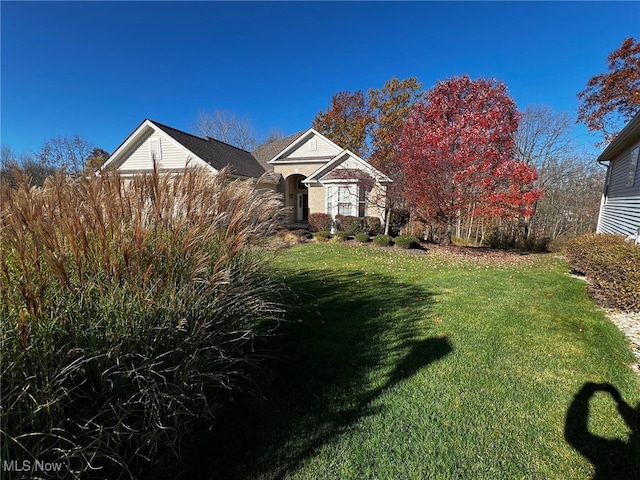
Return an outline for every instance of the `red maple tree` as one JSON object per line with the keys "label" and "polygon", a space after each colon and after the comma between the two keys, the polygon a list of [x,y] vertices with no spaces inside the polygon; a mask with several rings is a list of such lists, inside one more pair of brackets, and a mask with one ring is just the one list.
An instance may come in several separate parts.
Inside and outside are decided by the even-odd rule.
{"label": "red maple tree", "polygon": [[607,58],[609,72],[592,77],[587,84],[587,88],[576,95],[581,102],[578,109],[578,121],[584,123],[590,131],[603,133],[604,141],[596,145],[610,142],[615,136],[620,126],[619,120],[626,122],[630,121],[640,110],[640,43],[632,37],[627,37],[623,42],[620,48],[612,52]]}
{"label": "red maple tree", "polygon": [[536,169],[514,159],[516,133],[519,115],[515,104],[508,94],[505,85],[492,79],[471,80],[467,75],[440,82],[427,93],[427,102],[417,105],[405,124],[401,141],[400,167],[404,175],[405,196],[419,220],[429,223],[436,222],[447,226],[447,235],[451,240],[451,226],[463,214],[485,217],[497,216],[503,218],[531,215],[534,202],[543,194],[533,185],[537,177]]}

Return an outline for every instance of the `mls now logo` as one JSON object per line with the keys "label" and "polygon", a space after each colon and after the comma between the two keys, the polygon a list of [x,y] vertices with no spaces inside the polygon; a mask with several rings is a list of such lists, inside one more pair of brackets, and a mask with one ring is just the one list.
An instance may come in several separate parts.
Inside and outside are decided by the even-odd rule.
{"label": "mls now logo", "polygon": [[38,460],[33,461],[29,460],[24,460],[20,462],[16,460],[2,460],[2,470],[5,472],[59,472],[62,470],[63,464],[59,462],[46,462]]}

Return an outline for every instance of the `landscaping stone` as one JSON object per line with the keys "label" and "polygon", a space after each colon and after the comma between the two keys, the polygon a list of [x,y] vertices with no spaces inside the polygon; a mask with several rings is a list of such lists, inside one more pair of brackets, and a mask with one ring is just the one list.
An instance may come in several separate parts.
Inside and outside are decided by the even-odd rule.
{"label": "landscaping stone", "polygon": [[607,316],[625,335],[630,341],[632,353],[634,353],[635,361],[631,368],[640,375],[640,312],[628,313],[607,310]]}

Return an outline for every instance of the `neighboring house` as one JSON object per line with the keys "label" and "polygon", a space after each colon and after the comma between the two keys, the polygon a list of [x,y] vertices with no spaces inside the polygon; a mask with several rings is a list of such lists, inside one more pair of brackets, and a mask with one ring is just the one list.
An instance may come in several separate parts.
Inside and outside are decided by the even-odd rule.
{"label": "neighboring house", "polygon": [[204,167],[215,174],[229,164],[232,178],[249,179],[260,179],[261,187],[274,189],[282,193],[284,204],[288,209],[288,224],[306,225],[311,213],[325,213],[358,216],[375,216],[384,221],[386,187],[392,180],[353,153],[340,147],[315,130],[311,129],[265,145],[251,152],[240,149],[214,139],[198,137],[147,119],[131,133],[109,158],[101,168],[117,168],[125,177],[153,170],[154,158],[162,172],[178,173],[188,166]]}
{"label": "neighboring house", "polygon": [[608,162],[604,190],[598,220],[597,233],[619,233],[635,239],[636,243],[640,243],[640,168],[638,167],[640,151],[640,114],[637,114],[604,150],[597,160],[599,163]]}

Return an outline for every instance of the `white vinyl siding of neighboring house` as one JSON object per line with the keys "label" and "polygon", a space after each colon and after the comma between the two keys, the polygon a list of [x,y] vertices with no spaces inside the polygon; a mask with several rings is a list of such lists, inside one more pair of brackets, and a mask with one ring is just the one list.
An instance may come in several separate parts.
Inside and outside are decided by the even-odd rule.
{"label": "white vinyl siding of neighboring house", "polygon": [[605,189],[602,201],[597,231],[601,233],[619,233],[637,238],[640,228],[640,169],[637,165],[640,145],[636,144],[633,148],[628,150],[609,164],[608,168]]}

